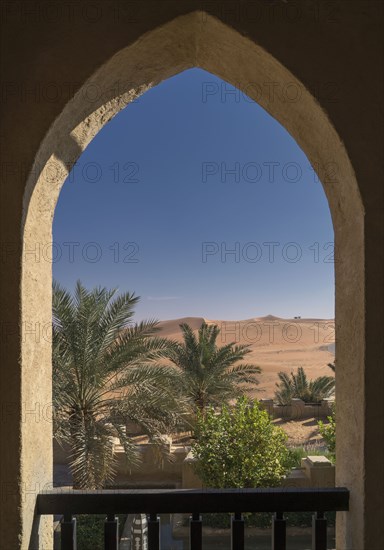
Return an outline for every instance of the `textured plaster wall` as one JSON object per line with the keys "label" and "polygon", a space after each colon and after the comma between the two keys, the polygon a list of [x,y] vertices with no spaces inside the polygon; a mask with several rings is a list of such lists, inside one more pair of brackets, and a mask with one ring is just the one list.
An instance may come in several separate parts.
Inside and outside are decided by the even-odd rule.
{"label": "textured plaster wall", "polygon": [[[336,313],[338,436],[336,483],[351,489],[351,511],[341,516],[338,527],[338,548],[375,550],[383,547],[383,438],[382,261],[382,127],[377,123],[382,91],[381,70],[381,4],[377,2],[294,2],[236,1],[208,2],[203,5],[187,1],[124,3],[113,0],[106,2],[55,3],[57,12],[48,9],[50,2],[7,2],[2,13],[3,81],[1,111],[1,324],[2,328],[0,372],[2,388],[0,536],[6,548],[52,548],[49,519],[34,524],[34,494],[51,483],[52,443],[48,410],[51,397],[50,370],[51,265],[39,253],[41,246],[52,241],[51,230],[55,204],[68,169],[103,125],[132,99],[162,80],[193,66],[200,66],[244,90],[285,126],[318,169],[332,212],[336,246]],[[298,101],[288,101],[278,94],[258,93],[249,83],[290,85],[301,93]],[[48,87],[59,92],[47,98]]]}

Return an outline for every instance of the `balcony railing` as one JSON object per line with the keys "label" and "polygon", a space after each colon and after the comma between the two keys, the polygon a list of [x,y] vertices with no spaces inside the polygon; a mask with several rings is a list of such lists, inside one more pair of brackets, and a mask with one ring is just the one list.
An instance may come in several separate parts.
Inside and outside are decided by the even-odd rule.
{"label": "balcony railing", "polygon": [[286,522],[283,512],[314,512],[312,523],[312,550],[327,550],[327,521],[324,514],[328,511],[347,511],[349,506],[349,491],[345,488],[318,488],[314,489],[272,488],[270,489],[219,489],[189,490],[137,490],[65,491],[58,489],[39,494],[37,498],[37,513],[41,515],[63,515],[61,527],[61,550],[76,550],[76,521],[74,516],[81,514],[105,514],[104,545],[105,550],[118,550],[118,521],[115,514],[148,514],[148,550],[161,550],[160,541],[160,522],[158,514],[181,513],[190,514],[190,550],[202,550],[202,513],[232,513],[231,532],[232,550],[244,550],[244,522],[241,512],[273,512],[272,531],[272,550],[286,550]]}

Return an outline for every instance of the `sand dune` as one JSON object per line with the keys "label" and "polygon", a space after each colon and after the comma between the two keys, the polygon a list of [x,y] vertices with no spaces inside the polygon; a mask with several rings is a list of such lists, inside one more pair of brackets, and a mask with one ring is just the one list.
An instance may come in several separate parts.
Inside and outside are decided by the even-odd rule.
{"label": "sand dune", "polygon": [[160,322],[159,326],[161,327],[161,336],[174,339],[178,341],[182,339],[180,327],[180,324],[186,323],[190,325],[194,330],[198,330],[198,329],[204,321],[210,324],[210,321],[201,317],[187,317],[178,319],[165,321]]}
{"label": "sand dune", "polygon": [[209,324],[217,324],[221,330],[218,339],[218,345],[224,345],[231,342],[250,345],[251,353],[247,356],[247,361],[258,365],[264,370],[260,376],[260,390],[257,397],[263,398],[272,397],[275,389],[275,383],[278,379],[277,373],[283,371],[288,373],[300,366],[304,367],[309,377],[314,378],[323,375],[334,375],[326,363],[333,362],[335,345],[334,330],[334,319],[284,319],[271,315],[238,321],[210,320],[200,317],[190,317],[160,322],[160,335],[180,341],[182,337],[179,325],[186,322],[196,331],[204,320]]}

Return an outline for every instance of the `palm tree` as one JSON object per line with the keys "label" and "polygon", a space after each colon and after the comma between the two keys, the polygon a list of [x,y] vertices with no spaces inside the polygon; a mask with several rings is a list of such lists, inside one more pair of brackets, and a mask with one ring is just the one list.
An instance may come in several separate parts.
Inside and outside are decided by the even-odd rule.
{"label": "palm tree", "polygon": [[328,363],[327,365],[334,373],[335,371],[335,362],[333,363]]}
{"label": "palm tree", "polygon": [[298,398],[307,403],[317,403],[326,398],[331,396],[334,392],[335,384],[335,379],[331,376],[322,376],[312,380],[308,381],[307,377],[303,368],[299,367],[296,374],[291,372],[290,376],[282,371],[278,373],[280,382],[276,384],[277,389],[275,392],[275,397],[280,405],[285,405],[290,404],[293,398]]}
{"label": "palm tree", "polygon": [[136,448],[125,428],[127,419],[137,423],[152,440],[161,441],[160,436],[174,428],[178,417],[176,410],[177,404],[171,389],[174,385],[174,372],[170,367],[155,364],[154,360],[163,356],[170,344],[167,340],[153,336],[157,328],[157,322],[153,320],[132,324],[133,309],[139,299],[134,294],[126,293],[116,296],[116,289],[97,288],[88,291],[79,280],[73,296],[55,282],[53,288],[53,371],[54,435],[59,442],[67,442],[71,449],[70,465],[75,487],[93,489],[102,487],[106,482],[113,479],[115,461],[113,451],[113,438],[119,438],[129,463],[138,463]]}
{"label": "palm tree", "polygon": [[219,347],[216,342],[220,331],[217,325],[208,325],[203,322],[199,329],[197,337],[188,323],[184,323],[180,325],[183,337],[183,343],[176,343],[167,351],[167,356],[176,368],[179,376],[179,387],[181,394],[189,401],[192,415],[194,415],[199,411],[203,414],[208,405],[217,406],[222,405],[230,400],[254,389],[258,382],[256,377],[261,371],[260,367],[252,364],[239,363],[245,356],[251,352],[249,345],[236,345],[232,343]]}

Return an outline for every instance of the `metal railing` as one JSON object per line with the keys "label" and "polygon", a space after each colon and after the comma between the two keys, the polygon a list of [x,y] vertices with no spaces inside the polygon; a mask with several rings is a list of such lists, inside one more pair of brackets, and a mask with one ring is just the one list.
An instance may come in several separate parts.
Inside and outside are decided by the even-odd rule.
{"label": "metal railing", "polygon": [[202,513],[232,513],[231,530],[231,538],[232,550],[244,550],[244,525],[243,512],[273,512],[272,527],[272,550],[286,550],[286,522],[283,512],[314,512],[312,523],[312,550],[327,550],[327,523],[325,511],[347,511],[349,506],[349,491],[345,488],[270,488],[268,489],[217,489],[187,490],[183,489],[165,490],[105,490],[101,491],[53,490],[39,494],[37,498],[37,513],[41,515],[63,514],[61,529],[61,550],[76,550],[76,520],[74,516],[82,514],[105,514],[104,543],[105,550],[118,550],[118,521],[115,514],[148,514],[148,550],[161,550],[160,539],[160,520],[157,514],[180,513],[190,514],[190,550],[202,550]]}

